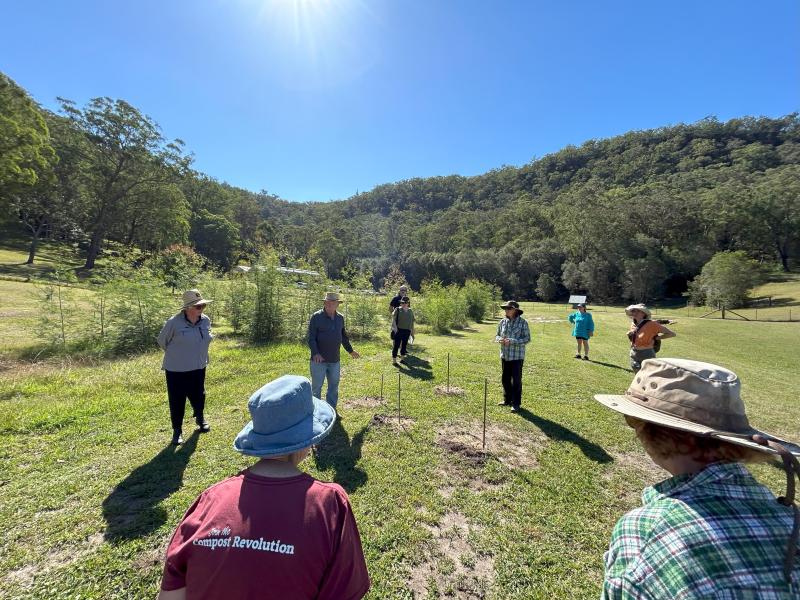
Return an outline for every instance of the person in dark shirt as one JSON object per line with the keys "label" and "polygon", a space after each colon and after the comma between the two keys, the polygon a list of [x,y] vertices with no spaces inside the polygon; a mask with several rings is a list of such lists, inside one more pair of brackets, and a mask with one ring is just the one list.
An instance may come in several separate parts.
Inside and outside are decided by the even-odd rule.
{"label": "person in dark shirt", "polygon": [[402,284],[399,288],[398,294],[391,299],[390,303],[389,312],[393,313],[395,309],[399,308],[401,303],[402,298],[407,296],[408,292],[408,287]]}
{"label": "person in dark shirt", "polygon": [[314,313],[309,322],[307,342],[311,351],[310,367],[312,383],[312,394],[320,399],[323,382],[327,376],[328,384],[325,399],[335,410],[338,402],[338,388],[340,376],[340,345],[355,359],[361,356],[352,348],[345,328],[344,317],[336,310],[341,302],[338,293],[327,292],[324,299],[324,308]]}

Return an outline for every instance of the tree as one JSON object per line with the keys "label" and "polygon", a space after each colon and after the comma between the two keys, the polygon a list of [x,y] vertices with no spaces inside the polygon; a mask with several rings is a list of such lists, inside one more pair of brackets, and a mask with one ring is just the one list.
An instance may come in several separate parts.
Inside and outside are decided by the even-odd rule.
{"label": "tree", "polygon": [[749,291],[763,280],[762,272],[758,263],[750,258],[742,251],[716,253],[712,258],[703,268],[700,275],[690,283],[690,289],[693,301],[699,303],[704,302],[710,306],[723,306],[727,308],[734,308],[744,305]]}
{"label": "tree", "polygon": [[218,265],[226,271],[230,269],[236,257],[236,252],[239,246],[238,231],[236,225],[223,216],[214,214],[203,209],[194,215],[191,225],[190,237],[196,250]]}
{"label": "tree", "polygon": [[31,186],[35,184],[42,173],[48,173],[52,165],[57,159],[49,138],[49,131],[41,112],[25,91],[4,74],[0,72],[0,196],[19,186]]}
{"label": "tree", "polygon": [[555,299],[558,288],[556,280],[548,273],[543,273],[537,278],[536,294],[543,302],[550,302]]}
{"label": "tree", "polygon": [[800,244],[800,165],[789,165],[776,169],[768,170],[753,190],[753,205],[751,209],[751,216],[764,230],[766,238],[777,253],[784,271],[789,272],[789,260],[792,247]]}
{"label": "tree", "polygon": [[90,243],[87,251],[85,269],[93,268],[107,233],[117,224],[124,214],[126,203],[143,190],[156,188],[175,183],[186,173],[192,157],[183,155],[181,139],[166,143],[157,123],[126,102],[103,97],[92,99],[84,109],[77,108],[73,102],[59,98],[64,113],[76,129],[82,132],[88,139],[85,176],[87,193],[91,203],[86,229],[90,236]]}

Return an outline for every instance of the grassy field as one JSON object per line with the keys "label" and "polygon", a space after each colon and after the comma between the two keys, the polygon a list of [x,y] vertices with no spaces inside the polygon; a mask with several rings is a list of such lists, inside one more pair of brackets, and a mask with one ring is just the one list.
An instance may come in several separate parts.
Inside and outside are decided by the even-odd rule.
{"label": "grassy field", "polygon": [[[501,394],[494,321],[446,336],[420,335],[408,364],[400,369],[402,426],[397,425],[398,370],[391,366],[388,338],[356,345],[363,359],[344,357],[341,391],[343,419],[305,468],[315,476],[341,483],[350,495],[359,524],[373,586],[369,598],[596,598],[602,577],[602,556],[615,520],[638,503],[640,488],[665,476],[650,464],[623,421],[591,400],[593,392],[623,392],[631,378],[627,368],[626,319],[619,311],[595,312],[598,333],[592,342],[592,362],[576,361],[564,308],[524,304],[533,336],[525,366],[523,410],[518,416],[497,405]],[[251,463],[231,450],[232,439],[248,419],[246,401],[251,392],[279,374],[308,372],[308,350],[294,343],[252,348],[223,332],[213,344],[208,376],[208,417],[214,429],[205,436],[192,435],[180,449],[169,446],[170,429],[159,352],[81,367],[51,360],[36,364],[8,359],[0,372],[0,583],[2,598],[144,598],[156,595],[164,548],[175,525],[199,491]],[[800,331],[799,323],[765,323],[679,318],[676,338],[665,342],[662,354],[717,362],[736,370],[743,379],[745,396],[753,424],[790,438],[800,439],[799,360],[788,344]],[[24,301],[27,284],[0,281],[5,341],[24,331],[36,310]],[[760,479],[782,494],[783,475],[767,465],[753,468]],[[487,455],[481,452],[484,381],[488,380]],[[449,352],[451,383],[464,394],[437,394],[445,382]],[[379,399],[382,375],[385,400]]]}

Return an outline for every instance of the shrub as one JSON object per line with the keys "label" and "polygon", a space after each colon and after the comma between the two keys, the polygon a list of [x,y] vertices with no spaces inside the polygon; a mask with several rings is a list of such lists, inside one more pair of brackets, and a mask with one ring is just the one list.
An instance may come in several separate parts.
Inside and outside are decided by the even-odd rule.
{"label": "shrub", "polygon": [[557,283],[554,277],[547,273],[543,273],[537,278],[536,295],[544,302],[551,302],[556,298],[558,289]]}
{"label": "shrub", "polygon": [[496,287],[484,282],[474,279],[468,279],[465,283],[462,291],[464,299],[466,303],[466,313],[469,318],[476,322],[480,322],[492,313],[492,307],[494,300],[498,295],[498,291]]}
{"label": "shrub", "polygon": [[430,325],[433,332],[438,334],[449,333],[452,328],[455,309],[451,291],[443,286],[439,280],[429,280],[423,282],[421,289],[422,299],[419,314],[420,322]]}
{"label": "shrub", "polygon": [[249,332],[251,341],[255,343],[266,343],[278,339],[282,331],[281,305],[282,299],[281,294],[283,286],[282,278],[271,264],[258,265],[252,270],[255,287],[255,296],[252,317],[249,324]]}
{"label": "shrub", "polygon": [[706,264],[699,275],[689,284],[690,298],[693,303],[714,306],[720,305],[729,308],[736,308],[745,304],[749,290],[763,281],[763,274],[759,264],[747,256],[743,251],[717,253]]}

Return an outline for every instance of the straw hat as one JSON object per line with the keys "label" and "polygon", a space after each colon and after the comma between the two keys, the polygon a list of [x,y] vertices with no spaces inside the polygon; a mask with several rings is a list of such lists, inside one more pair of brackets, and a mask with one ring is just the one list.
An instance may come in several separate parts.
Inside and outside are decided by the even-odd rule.
{"label": "straw hat", "polygon": [[322,299],[325,301],[331,301],[342,302],[342,301],[338,293],[334,292],[326,292],[325,297]]}

